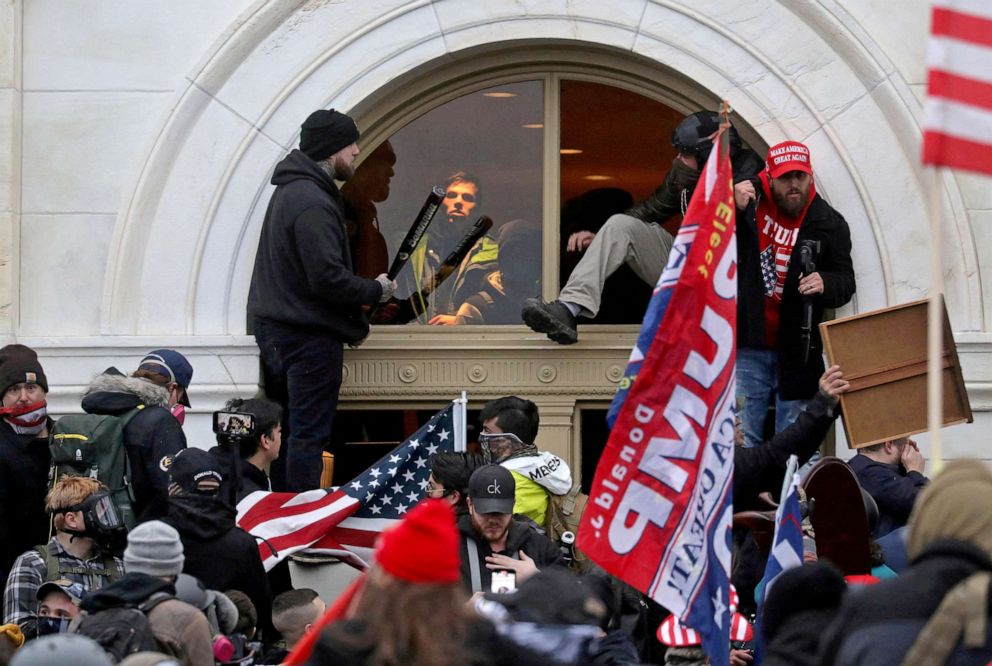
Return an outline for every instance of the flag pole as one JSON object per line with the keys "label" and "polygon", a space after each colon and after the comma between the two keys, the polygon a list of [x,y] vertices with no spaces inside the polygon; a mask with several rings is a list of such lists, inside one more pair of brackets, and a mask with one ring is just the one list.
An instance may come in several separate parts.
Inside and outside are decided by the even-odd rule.
{"label": "flag pole", "polygon": [[467,391],[462,391],[460,397],[454,400],[455,406],[454,413],[455,435],[454,452],[465,452],[467,449]]}
{"label": "flag pole", "polygon": [[934,167],[928,170],[931,172],[930,205],[930,278],[928,312],[928,356],[927,385],[928,429],[930,437],[934,473],[939,472],[943,466],[941,431],[943,420],[942,370],[943,348],[942,331],[943,317],[942,309],[943,297],[942,241],[941,168]]}

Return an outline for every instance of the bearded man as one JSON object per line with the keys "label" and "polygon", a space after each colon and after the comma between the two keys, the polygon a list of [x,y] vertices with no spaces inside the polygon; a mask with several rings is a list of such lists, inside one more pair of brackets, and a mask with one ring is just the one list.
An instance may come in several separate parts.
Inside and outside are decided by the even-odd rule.
{"label": "bearded man", "polygon": [[765,168],[756,179],[735,184],[735,198],[738,209],[737,242],[738,253],[737,402],[743,401],[743,426],[747,447],[764,442],[764,423],[771,401],[775,400],[775,432],[784,431],[818,389],[818,379],[824,372],[819,326],[825,309],[841,307],[850,301],[856,289],[851,253],[850,231],[845,219],[816,192],[809,149],[800,142],[786,141],[769,148]]}
{"label": "bearded man", "polygon": [[343,344],[358,346],[369,334],[369,321],[362,307],[389,300],[397,285],[384,273],[373,279],[356,276],[350,250],[341,195],[335,181],[345,181],[354,174],[353,163],[358,154],[359,130],[351,117],[333,110],[317,110],[302,125],[300,149],[291,151],[276,167],[271,182],[276,186],[264,219],[246,306],[260,351],[267,395],[289,411],[283,427],[288,430],[285,472],[273,469],[273,490],[303,491],[319,487],[323,450],[328,445],[342,377]]}
{"label": "bearded man", "polygon": [[458,518],[458,529],[460,534],[461,572],[462,581],[473,593],[492,591],[492,577],[493,571],[512,572],[515,586],[547,566],[562,564],[561,551],[545,536],[528,523],[515,521],[513,515],[515,492],[515,479],[508,469],[497,465],[484,465],[473,472],[469,480],[467,504],[469,511]]}

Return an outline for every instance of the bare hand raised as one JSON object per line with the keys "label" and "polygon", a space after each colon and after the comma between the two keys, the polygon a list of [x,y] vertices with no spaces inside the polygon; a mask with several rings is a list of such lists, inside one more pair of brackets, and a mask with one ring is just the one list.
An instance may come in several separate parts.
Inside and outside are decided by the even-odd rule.
{"label": "bare hand raised", "polygon": [[757,198],[753,183],[749,181],[743,181],[734,185],[734,191],[735,201],[737,208],[742,209],[746,208],[749,202]]}
{"label": "bare hand raised", "polygon": [[515,572],[517,585],[535,574],[539,571],[533,559],[521,550],[518,554],[520,558],[519,560],[500,554],[491,555],[486,557],[486,567],[491,570],[511,570]]}

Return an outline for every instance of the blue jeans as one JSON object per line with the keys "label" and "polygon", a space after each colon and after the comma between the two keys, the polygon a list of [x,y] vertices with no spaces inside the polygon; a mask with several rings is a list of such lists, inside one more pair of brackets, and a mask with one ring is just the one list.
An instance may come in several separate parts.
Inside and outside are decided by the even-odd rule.
{"label": "blue jeans", "polygon": [[278,473],[273,475],[273,489],[297,492],[319,488],[322,469],[322,453],[329,444],[342,378],[343,344],[325,334],[301,331],[266,320],[254,319],[254,334],[260,351],[267,396],[282,404],[289,416],[283,423],[284,448],[280,457],[285,460],[284,480]]}
{"label": "blue jeans", "polygon": [[775,402],[775,433],[780,432],[793,422],[805,406],[806,400],[783,400],[779,397],[777,388],[778,355],[776,351],[750,348],[738,348],[736,363],[736,395],[739,404],[743,399],[742,426],[745,438],[745,446],[750,447],[757,446],[764,442],[764,425],[773,395]]}

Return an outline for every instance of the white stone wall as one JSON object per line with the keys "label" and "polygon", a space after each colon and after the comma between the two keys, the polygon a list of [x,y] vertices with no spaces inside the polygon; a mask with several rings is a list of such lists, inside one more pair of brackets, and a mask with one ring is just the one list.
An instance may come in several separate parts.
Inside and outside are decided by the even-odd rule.
{"label": "white stone wall", "polygon": [[[145,350],[170,344],[194,355],[198,406],[211,410],[226,394],[249,392],[255,380],[251,339],[244,336],[244,302],[272,165],[296,141],[299,121],[317,106],[351,109],[382,88],[428,62],[457,62],[463,50],[522,39],[611,46],[681,72],[715,95],[729,99],[740,115],[769,143],[788,137],[806,141],[814,152],[819,187],[845,215],[852,227],[859,292],[846,314],[925,297],[928,288],[927,251],[930,245],[923,172],[918,162],[928,4],[923,0],[883,0],[757,1],[593,0],[339,0],[227,0],[216,2],[185,0],[3,0],[0,8],[0,100],[0,333],[40,348],[54,386],[52,400],[58,410],[70,410],[89,375],[115,360],[130,368]],[[979,424],[947,430],[951,454],[990,457],[977,434],[992,424],[992,251],[992,190],[987,179],[957,175],[943,179],[945,290]],[[193,431],[205,439],[204,420],[194,420]]]}

